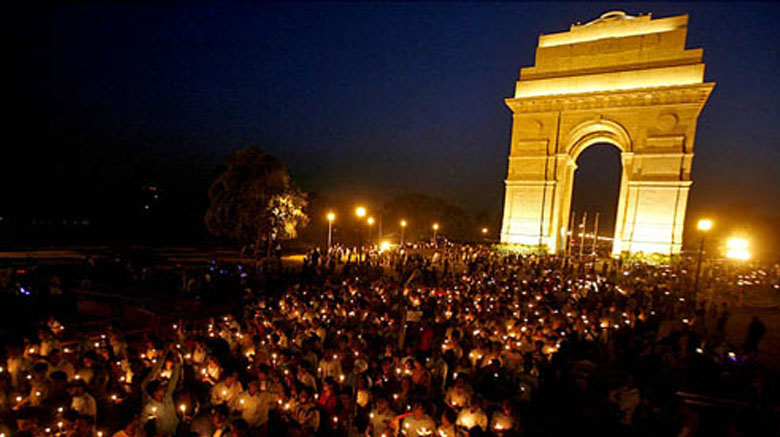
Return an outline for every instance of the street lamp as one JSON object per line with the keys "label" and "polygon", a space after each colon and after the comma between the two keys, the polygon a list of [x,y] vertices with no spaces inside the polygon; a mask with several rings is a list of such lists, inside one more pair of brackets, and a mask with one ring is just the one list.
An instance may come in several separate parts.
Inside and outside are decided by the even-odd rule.
{"label": "street lamp", "polygon": [[373,217],[369,217],[367,220],[368,230],[368,236],[369,248],[373,244],[372,239],[372,231],[375,221]]}
{"label": "street lamp", "polygon": [[[360,225],[357,229],[358,233],[358,263],[362,263],[362,235]],[[355,211],[357,217],[362,220],[362,219],[366,214],[366,210],[363,206],[358,206]]]}
{"label": "street lamp", "polygon": [[698,253],[698,257],[696,273],[694,285],[694,289],[695,297],[698,297],[699,281],[700,277],[702,260],[703,256],[703,249],[706,237],[706,233],[712,229],[713,225],[712,220],[704,218],[706,219],[700,219],[697,223],[697,228],[700,233],[700,243]]}
{"label": "street lamp", "polygon": [[335,213],[331,212],[330,211],[327,215],[328,225],[328,233],[327,248],[329,249],[331,248],[332,240],[332,226],[333,222],[335,219]]}
{"label": "street lamp", "polygon": [[432,226],[433,232],[433,237],[434,245],[436,245],[437,239],[437,234],[439,229],[439,225],[438,223],[434,223]]}
{"label": "street lamp", "polygon": [[407,224],[406,220],[402,219],[400,222],[401,230],[401,238],[400,243],[402,248],[404,246],[405,236],[405,228],[407,225]]}
{"label": "street lamp", "polygon": [[481,230],[482,234],[486,236],[488,233],[488,229],[487,227],[483,227]]}
{"label": "street lamp", "polygon": [[751,255],[748,249],[749,243],[747,239],[738,237],[733,237],[727,241],[727,247],[726,258],[744,261],[750,259]]}

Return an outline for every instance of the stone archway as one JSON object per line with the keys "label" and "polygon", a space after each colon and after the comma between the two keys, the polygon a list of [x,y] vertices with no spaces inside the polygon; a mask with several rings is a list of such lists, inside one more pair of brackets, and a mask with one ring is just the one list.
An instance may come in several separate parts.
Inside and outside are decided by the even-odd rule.
{"label": "stone archway", "polygon": [[535,66],[522,69],[514,97],[505,100],[514,113],[501,238],[502,242],[546,246],[550,252],[561,252],[568,227],[576,159],[589,146],[599,143],[612,144],[621,151],[622,173],[612,253],[633,252],[675,254],[681,250],[683,225],[687,201],[697,119],[715,83],[705,83],[701,49],[686,50],[687,15],[654,20],[649,16],[630,17],[621,12],[611,12],[588,24],[572,26],[569,32],[540,36]]}

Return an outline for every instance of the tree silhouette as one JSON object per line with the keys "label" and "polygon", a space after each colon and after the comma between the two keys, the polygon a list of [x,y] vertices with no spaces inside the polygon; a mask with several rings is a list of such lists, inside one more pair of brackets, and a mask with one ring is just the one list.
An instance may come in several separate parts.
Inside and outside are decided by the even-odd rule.
{"label": "tree silhouette", "polygon": [[205,215],[205,224],[210,234],[235,240],[245,246],[254,245],[254,257],[258,256],[260,247],[265,243],[269,253],[274,242],[296,238],[299,229],[307,225],[309,220],[305,212],[308,202],[305,194],[294,185],[286,167],[278,158],[253,146],[233,152],[209,189],[210,204]]}

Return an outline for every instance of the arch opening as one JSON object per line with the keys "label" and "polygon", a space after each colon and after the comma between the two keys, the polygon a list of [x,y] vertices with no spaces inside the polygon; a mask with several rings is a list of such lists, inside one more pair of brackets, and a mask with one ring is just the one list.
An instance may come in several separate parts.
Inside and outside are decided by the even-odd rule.
{"label": "arch opening", "polygon": [[576,254],[581,253],[588,255],[595,253],[600,256],[606,256],[612,253],[622,174],[621,149],[609,142],[599,141],[577,151],[577,155],[573,156],[576,166],[573,177],[573,183],[570,207],[569,223],[574,224],[571,228],[571,253]]}

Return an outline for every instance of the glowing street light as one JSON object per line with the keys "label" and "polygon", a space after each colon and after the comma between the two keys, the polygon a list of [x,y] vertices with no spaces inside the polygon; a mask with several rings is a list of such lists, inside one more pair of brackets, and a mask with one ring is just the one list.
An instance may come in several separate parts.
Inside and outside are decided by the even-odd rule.
{"label": "glowing street light", "polygon": [[697,222],[697,228],[701,235],[700,240],[696,273],[694,285],[694,292],[697,297],[698,295],[699,283],[703,253],[703,249],[706,237],[707,232],[711,230],[713,226],[713,220],[705,218],[701,219]]}
{"label": "glowing street light", "polygon": [[[361,230],[359,225],[358,227],[358,263],[362,263],[362,235]],[[366,216],[366,208],[360,206],[355,209],[356,216],[360,219]]]}
{"label": "glowing street light", "polygon": [[327,214],[328,226],[328,233],[327,248],[330,249],[332,242],[332,224],[336,217],[334,212],[330,212]]}
{"label": "glowing street light", "polygon": [[481,231],[483,235],[487,235],[488,231],[488,228],[487,227],[483,227],[481,230]]}
{"label": "glowing street light", "polygon": [[368,217],[367,221],[368,229],[368,237],[369,246],[370,248],[373,244],[372,239],[372,231],[375,220],[373,217]]}
{"label": "glowing street light", "polygon": [[433,236],[434,244],[436,244],[437,240],[437,236],[439,228],[439,224],[438,223],[434,223],[432,226],[433,232]]}
{"label": "glowing street light", "polygon": [[404,246],[405,236],[405,228],[407,225],[407,223],[405,219],[403,219],[400,221],[401,231],[401,238],[400,243],[402,247]]}
{"label": "glowing street light", "polygon": [[713,224],[712,220],[708,219],[700,219],[697,223],[697,228],[699,231],[703,231],[705,232],[711,230],[713,226]]}
{"label": "glowing street light", "polygon": [[730,259],[740,260],[744,261],[750,259],[751,255],[748,249],[749,243],[747,239],[738,237],[733,237],[727,241],[727,248],[726,257]]}

